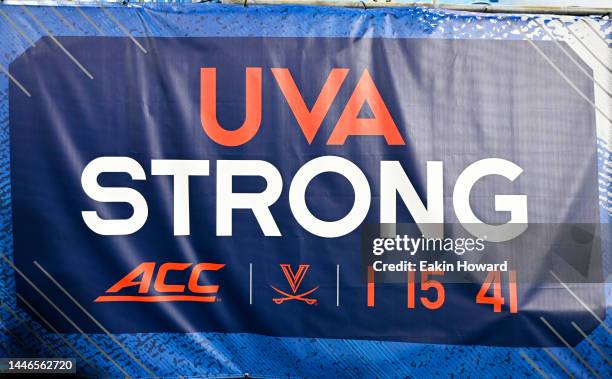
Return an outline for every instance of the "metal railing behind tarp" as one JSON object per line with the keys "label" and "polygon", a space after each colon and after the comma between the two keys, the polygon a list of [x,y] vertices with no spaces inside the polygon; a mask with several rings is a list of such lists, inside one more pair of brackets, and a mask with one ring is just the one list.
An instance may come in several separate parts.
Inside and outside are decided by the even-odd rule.
{"label": "metal railing behind tarp", "polygon": [[[572,15],[583,16],[591,15],[612,16],[612,7],[608,6],[607,2],[598,0],[574,2],[566,1],[548,2],[549,5],[531,5],[529,1],[473,1],[455,1],[451,0],[442,2],[436,0],[415,2],[411,1],[393,0],[389,1],[385,0],[173,0],[169,1],[151,0],[67,0],[4,0],[3,4],[26,5],[71,6],[97,6],[101,5],[110,6],[126,6],[150,3],[204,3],[215,2],[231,4],[239,4],[244,6],[253,5],[312,5],[363,8],[402,7],[421,7],[473,12],[488,13],[542,14]],[[571,4],[586,4],[584,5],[573,5]]]}

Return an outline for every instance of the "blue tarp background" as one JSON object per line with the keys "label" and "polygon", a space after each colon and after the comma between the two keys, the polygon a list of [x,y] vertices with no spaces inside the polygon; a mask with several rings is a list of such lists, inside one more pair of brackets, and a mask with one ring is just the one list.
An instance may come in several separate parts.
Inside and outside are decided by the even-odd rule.
{"label": "blue tarp background", "polygon": [[[563,377],[563,372],[544,350],[537,348],[508,348],[473,346],[452,346],[372,341],[269,337],[247,334],[200,333],[172,334],[168,333],[118,334],[119,340],[159,377],[235,377],[247,373],[254,377],[453,377],[530,377],[538,375],[521,354],[525,354],[553,377]],[[529,17],[506,15],[476,15],[416,8],[376,10],[344,9],[303,6],[233,6],[213,4],[203,5],[161,5],[99,8],[95,7],[57,8],[63,19],[48,7],[27,7],[53,35],[70,36],[125,36],[124,31],[104,12],[109,12],[136,37],[157,36],[288,36],[405,38],[522,39],[521,35],[510,33],[518,24],[530,29]],[[12,255],[10,171],[8,133],[8,78],[4,74],[0,78],[0,148],[1,170],[0,247],[9,259]],[[29,47],[28,41],[9,25],[6,19],[0,17],[0,64],[5,68]],[[24,342],[26,347],[12,346],[27,355],[29,350],[41,356],[49,356],[50,352],[11,314],[2,309],[2,325]],[[115,366],[103,357],[79,334],[65,336],[98,368],[101,375],[122,376]],[[92,338],[132,376],[148,376],[145,372],[104,334],[92,334]],[[19,25],[29,38],[35,41],[47,34],[17,6],[1,6],[0,10]],[[19,309],[18,315],[29,322],[45,341],[63,356],[74,356],[73,352],[56,336]],[[1,300],[16,310],[14,273],[8,265],[0,263]],[[611,374],[610,368],[584,340],[575,349],[603,376]],[[573,372],[587,377],[588,372],[566,348],[550,348],[560,361]],[[609,173],[610,152],[605,141],[592,141],[598,145],[600,171]],[[609,223],[610,185],[608,181],[600,190],[602,197],[602,221]],[[609,335],[601,326],[590,337],[607,352],[611,351]],[[611,33],[611,23],[597,20],[604,33]],[[81,361],[78,368],[88,375],[97,374]],[[1,338],[5,345],[14,345],[4,332]],[[543,33],[532,33],[532,39],[546,38]],[[96,28],[84,18],[82,12],[94,22]]]}

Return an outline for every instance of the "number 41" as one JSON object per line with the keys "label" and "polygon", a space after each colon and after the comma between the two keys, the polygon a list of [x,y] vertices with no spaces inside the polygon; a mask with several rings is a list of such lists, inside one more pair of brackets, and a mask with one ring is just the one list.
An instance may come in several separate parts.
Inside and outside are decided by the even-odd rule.
{"label": "number 41", "polygon": [[[505,299],[502,295],[501,280],[501,272],[497,271],[492,272],[488,272],[486,277],[476,297],[476,304],[493,304],[493,312],[497,313],[501,312],[503,303],[505,305]],[[516,284],[516,271],[508,271],[508,276],[509,280],[508,287],[508,304],[510,313],[518,313],[517,285]],[[491,287],[493,285],[493,295],[491,296],[487,295]]]}

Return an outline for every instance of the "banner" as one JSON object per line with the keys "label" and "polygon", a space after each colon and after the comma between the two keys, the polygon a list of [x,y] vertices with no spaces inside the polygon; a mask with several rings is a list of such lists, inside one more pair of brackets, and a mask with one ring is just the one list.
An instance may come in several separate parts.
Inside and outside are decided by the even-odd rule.
{"label": "banner", "polygon": [[[605,357],[591,352],[591,341],[608,346],[606,279],[609,274],[610,234],[610,78],[609,22],[598,18],[546,18],[458,13],[417,8],[364,10],[301,6],[196,5],[112,7],[1,7],[5,99],[1,101],[3,140],[2,285],[10,332],[28,334],[10,314],[31,321],[43,340],[72,357],[87,376],[341,376],[439,376],[526,375],[535,367],[553,376],[568,370],[577,376],[610,373]],[[44,345],[25,345],[45,356]],[[561,352],[556,362],[548,352]]]}

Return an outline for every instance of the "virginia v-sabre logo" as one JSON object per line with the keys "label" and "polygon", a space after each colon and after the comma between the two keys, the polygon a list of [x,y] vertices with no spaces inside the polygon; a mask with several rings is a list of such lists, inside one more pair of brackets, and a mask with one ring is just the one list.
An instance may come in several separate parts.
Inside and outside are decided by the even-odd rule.
{"label": "virginia v-sabre logo", "polygon": [[303,301],[309,305],[313,305],[317,302],[316,298],[305,297],[316,291],[320,287],[318,286],[298,294],[300,286],[310,266],[305,264],[300,264],[297,270],[295,273],[289,264],[280,264],[281,269],[290,286],[292,294],[281,290],[271,285],[274,290],[284,297],[277,297],[272,299],[274,303],[281,304],[287,301],[294,300]]}

